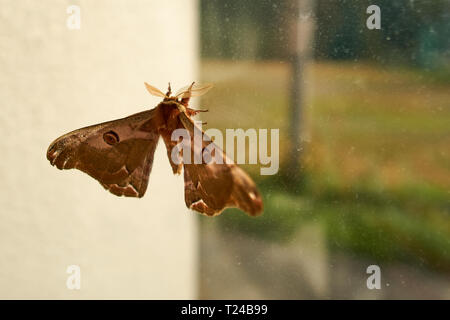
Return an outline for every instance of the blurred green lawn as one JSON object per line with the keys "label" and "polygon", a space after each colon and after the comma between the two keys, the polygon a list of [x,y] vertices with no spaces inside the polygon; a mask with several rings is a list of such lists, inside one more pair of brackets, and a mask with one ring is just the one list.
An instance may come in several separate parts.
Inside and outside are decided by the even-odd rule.
{"label": "blurred green lawn", "polygon": [[[304,221],[313,220],[323,224],[327,232],[327,241],[331,250],[344,250],[352,254],[367,256],[384,261],[404,261],[444,272],[450,273],[450,84],[449,78],[406,69],[395,69],[360,63],[321,63],[312,64],[306,71],[307,93],[304,114],[305,148],[301,183],[294,187],[287,185],[281,176],[259,176],[259,166],[247,165],[243,167],[256,179],[264,198],[265,208],[262,218],[250,218],[233,209],[217,218],[223,228],[238,230],[272,241],[289,241]],[[289,65],[279,62],[204,61],[202,65],[202,81],[215,83],[215,88],[202,98],[201,105],[211,111],[202,118],[211,128],[280,128],[280,166],[290,155],[286,132],[288,128]]]}

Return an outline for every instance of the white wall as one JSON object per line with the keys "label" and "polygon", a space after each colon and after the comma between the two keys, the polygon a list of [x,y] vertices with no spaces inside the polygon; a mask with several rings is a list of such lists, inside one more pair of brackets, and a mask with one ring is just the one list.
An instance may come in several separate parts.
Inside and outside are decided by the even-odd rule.
{"label": "white wall", "polygon": [[[196,298],[197,242],[195,214],[184,208],[183,179],[172,175],[162,142],[158,146],[147,193],[142,199],[116,197],[103,189],[97,181],[76,170],[61,171],[50,165],[46,158],[46,151],[50,142],[64,133],[87,125],[123,117],[155,106],[160,100],[149,95],[144,88],[144,80],[164,90],[170,80],[175,88],[185,85],[196,79],[197,61],[197,2],[183,0],[155,1],[123,0],[45,1],[0,0],[0,179],[0,298],[185,298]],[[66,267],[73,264],[81,266],[81,289],[72,291],[66,288]],[[66,27],[67,7],[72,4],[81,6],[81,30],[70,30]]]}

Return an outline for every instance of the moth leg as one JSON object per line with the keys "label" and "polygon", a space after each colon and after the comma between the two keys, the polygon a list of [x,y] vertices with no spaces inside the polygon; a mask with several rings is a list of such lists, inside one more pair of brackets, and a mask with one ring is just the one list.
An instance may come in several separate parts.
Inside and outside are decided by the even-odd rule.
{"label": "moth leg", "polygon": [[207,112],[210,110],[206,109],[198,109],[186,108],[186,111],[187,113],[190,117],[195,116],[199,113],[202,112]]}

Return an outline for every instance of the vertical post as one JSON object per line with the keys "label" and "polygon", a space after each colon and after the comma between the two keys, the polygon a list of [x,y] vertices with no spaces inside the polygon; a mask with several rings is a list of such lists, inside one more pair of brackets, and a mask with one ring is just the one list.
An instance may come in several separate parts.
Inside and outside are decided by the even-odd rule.
{"label": "vertical post", "polygon": [[289,20],[289,55],[289,59],[291,64],[290,101],[290,120],[289,129],[290,149],[286,175],[293,182],[297,182],[300,177],[302,145],[302,137],[304,120],[305,88],[305,72],[311,56],[311,46],[314,27],[313,0],[293,0],[289,9],[293,12]]}

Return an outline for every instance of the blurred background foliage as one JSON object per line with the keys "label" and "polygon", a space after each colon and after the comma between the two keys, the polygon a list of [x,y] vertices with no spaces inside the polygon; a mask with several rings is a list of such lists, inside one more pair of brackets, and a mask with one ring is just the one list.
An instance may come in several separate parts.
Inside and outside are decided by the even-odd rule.
{"label": "blurred background foliage", "polygon": [[[375,2],[382,10],[382,29],[378,32],[367,32],[366,23],[367,16],[366,9],[374,1],[330,0],[316,0],[313,15],[317,22],[315,35],[314,56],[319,59],[346,60],[367,60],[395,65],[403,64],[428,68],[448,67],[450,40],[450,2],[446,0],[380,0]],[[289,57],[288,47],[289,39],[287,34],[290,27],[288,18],[296,14],[294,9],[295,1],[288,0],[280,1],[260,0],[256,6],[253,0],[229,0],[225,1],[213,0],[201,2],[202,57],[206,58],[223,59],[256,59],[261,60],[270,59],[283,60]]]}
{"label": "blurred background foliage", "polygon": [[[233,209],[217,218],[222,231],[240,232],[278,243],[290,243],[298,228],[308,221],[314,221],[325,228],[328,248],[381,261],[393,262],[399,261],[439,272],[450,273],[450,52],[450,1],[379,0],[375,3],[381,8],[382,30],[366,29],[367,9],[372,1],[318,0],[311,14],[316,22],[313,46],[313,59],[304,80],[308,88],[304,119],[305,136],[301,179],[295,187],[287,183],[282,175],[260,176],[258,166],[244,166],[256,180],[264,197],[265,209],[263,216],[255,220]],[[202,104],[211,111],[204,118],[212,128],[280,128],[280,168],[290,156],[287,138],[289,111],[289,83],[291,75],[288,48],[288,16],[294,14],[291,9],[292,1],[263,1],[237,0],[202,0],[201,5],[202,81],[215,83],[217,87],[202,99]],[[201,217],[204,225],[211,220]]]}

